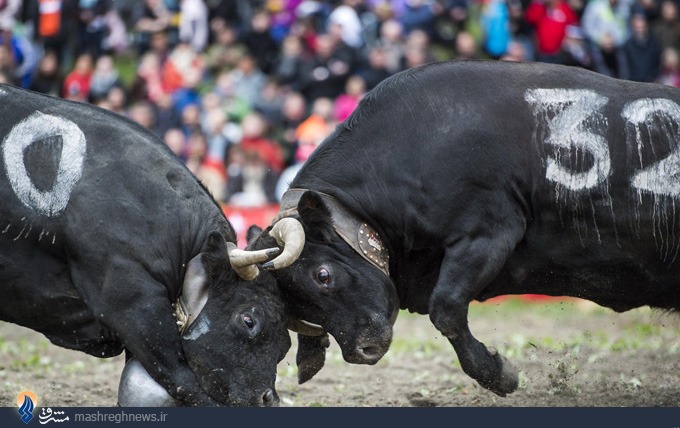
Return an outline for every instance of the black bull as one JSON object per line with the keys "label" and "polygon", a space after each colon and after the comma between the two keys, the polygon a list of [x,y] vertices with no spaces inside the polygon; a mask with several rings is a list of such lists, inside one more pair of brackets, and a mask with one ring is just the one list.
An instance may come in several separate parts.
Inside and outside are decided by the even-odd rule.
{"label": "black bull", "polygon": [[[552,65],[473,61],[438,63],[400,73],[380,84],[316,151],[299,172],[284,199],[280,217],[299,218],[307,238],[298,262],[274,272],[288,302],[297,317],[319,324],[337,339],[347,362],[374,363],[387,351],[392,335],[391,322],[397,307],[428,315],[435,327],[451,341],[464,371],[483,386],[502,396],[517,389],[517,373],[505,359],[478,341],[467,327],[469,302],[507,294],[533,293],[584,298],[618,311],[644,306],[680,311],[680,93],[676,88],[615,80],[584,70]],[[266,230],[250,243],[251,248],[274,245]],[[322,362],[322,344],[306,345]],[[283,267],[271,262],[265,267]]]}
{"label": "black bull", "polygon": [[[277,402],[274,386],[277,363],[283,358],[290,345],[282,299],[271,274],[262,275],[252,283],[239,277],[253,278],[252,262],[268,260],[269,251],[253,254],[234,249],[235,232],[210,194],[165,146],[147,130],[122,117],[88,105],[65,101],[0,85],[0,181],[0,290],[3,294],[0,318],[44,333],[53,343],[100,357],[111,357],[127,349],[144,367],[148,373],[182,405],[269,405]],[[173,307],[176,302],[187,310],[182,336],[177,328]]]}

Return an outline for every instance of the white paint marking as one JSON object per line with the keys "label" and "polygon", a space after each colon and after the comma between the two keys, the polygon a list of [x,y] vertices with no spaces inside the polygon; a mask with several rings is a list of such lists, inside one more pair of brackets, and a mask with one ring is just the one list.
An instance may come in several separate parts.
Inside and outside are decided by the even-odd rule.
{"label": "white paint marking", "polygon": [[[634,188],[656,194],[674,197],[680,197],[680,147],[678,143],[680,135],[666,135],[669,142],[674,142],[675,146],[668,157],[650,165],[633,175],[631,179],[631,184]],[[671,129],[675,126],[680,126],[680,105],[668,99],[640,99],[625,105],[621,115],[635,127],[636,135],[635,139],[637,147],[640,166],[644,167],[642,161],[643,139],[641,135],[641,125],[645,125],[650,129],[658,129],[655,119],[663,121],[668,125],[667,129]]]}
{"label": "white paint marking", "polygon": [[579,151],[586,151],[594,157],[594,165],[586,172],[575,172],[566,168],[560,164],[561,156],[554,158],[546,157],[546,178],[563,186],[570,190],[575,191],[591,189],[607,180],[611,172],[611,168],[608,144],[603,136],[594,133],[589,130],[586,121],[590,117],[607,103],[608,99],[592,91],[586,90],[556,89],[532,89],[525,92],[525,99],[537,109],[544,112],[552,111],[556,114],[547,126],[551,133],[544,143],[566,149],[566,157],[573,157],[578,163]]}
{"label": "white paint marking", "polygon": [[195,340],[204,334],[210,332],[210,321],[204,317],[197,320],[197,324],[193,326],[189,334],[182,337],[187,340]]}
{"label": "white paint marking", "polygon": [[[23,204],[43,215],[50,217],[58,215],[64,210],[69,201],[72,190],[82,174],[86,148],[85,136],[76,124],[66,119],[37,112],[15,126],[6,137],[3,142],[2,152],[8,179],[15,193]],[[61,136],[63,143],[61,160],[59,164],[55,182],[51,191],[41,191],[35,187],[28,175],[23,156],[25,149],[35,141],[57,135]]]}

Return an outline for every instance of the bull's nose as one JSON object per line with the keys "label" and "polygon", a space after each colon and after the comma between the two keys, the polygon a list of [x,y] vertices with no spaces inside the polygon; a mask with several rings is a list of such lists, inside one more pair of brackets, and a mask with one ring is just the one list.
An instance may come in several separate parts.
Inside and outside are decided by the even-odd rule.
{"label": "bull's nose", "polygon": [[375,364],[384,354],[383,347],[379,346],[359,346],[356,348],[356,352],[360,358],[362,358],[368,364]]}
{"label": "bull's nose", "polygon": [[267,389],[263,395],[262,396],[262,405],[265,406],[271,407],[276,406],[279,404],[279,398],[275,391],[271,389]]}

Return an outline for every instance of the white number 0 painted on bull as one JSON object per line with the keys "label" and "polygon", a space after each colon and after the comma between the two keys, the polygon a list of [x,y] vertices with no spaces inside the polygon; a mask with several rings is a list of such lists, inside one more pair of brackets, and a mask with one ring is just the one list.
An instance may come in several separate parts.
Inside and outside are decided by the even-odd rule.
{"label": "white number 0 painted on bull", "polygon": [[[14,126],[3,142],[2,153],[8,179],[15,193],[23,204],[43,215],[50,217],[55,216],[62,212],[68,203],[72,191],[82,174],[86,148],[86,140],[84,134],[76,124],[66,119],[37,112]],[[51,191],[42,191],[35,187],[28,174],[24,161],[24,150],[36,141],[57,135],[62,137],[62,152],[55,181]]]}
{"label": "white number 0 painted on bull", "polygon": [[563,186],[570,190],[575,191],[590,189],[605,181],[609,176],[611,168],[608,144],[604,137],[589,130],[586,121],[608,102],[607,98],[589,90],[553,89],[532,89],[525,92],[525,99],[545,114],[549,111],[554,112],[554,118],[549,123],[548,128],[550,132],[549,136],[544,143],[562,148],[571,154],[573,150],[585,150],[595,158],[592,167],[584,172],[575,172],[559,164],[559,158],[546,158],[546,178]]}
{"label": "white number 0 painted on bull", "polygon": [[[640,190],[672,197],[680,197],[680,149],[678,134],[668,136],[676,145],[670,154],[665,158],[650,165],[633,175],[631,179],[631,185]],[[675,123],[674,126],[680,126],[680,105],[668,99],[640,99],[626,105],[621,113],[624,118],[634,125],[636,133],[635,140],[641,167],[642,165],[642,141],[640,125],[649,120],[653,121],[655,116],[665,116]],[[655,127],[654,123],[650,125],[651,127]]]}

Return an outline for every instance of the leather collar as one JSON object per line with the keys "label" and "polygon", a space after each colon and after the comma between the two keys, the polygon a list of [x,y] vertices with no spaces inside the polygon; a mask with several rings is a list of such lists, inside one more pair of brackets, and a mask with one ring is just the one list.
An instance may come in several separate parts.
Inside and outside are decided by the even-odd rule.
{"label": "leather collar", "polygon": [[[377,232],[365,222],[362,221],[351,213],[333,197],[318,191],[331,214],[334,228],[337,234],[361,256],[389,277],[389,256],[387,248]],[[283,194],[279,212],[271,224],[275,224],[280,219],[298,214],[297,208],[300,198],[309,189],[290,189]]]}

